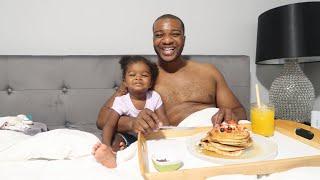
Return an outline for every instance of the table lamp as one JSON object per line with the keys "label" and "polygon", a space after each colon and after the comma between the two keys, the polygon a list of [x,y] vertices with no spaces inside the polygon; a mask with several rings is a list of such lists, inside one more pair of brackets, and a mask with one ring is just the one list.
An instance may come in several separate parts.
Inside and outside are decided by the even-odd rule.
{"label": "table lamp", "polygon": [[310,122],[312,109],[314,104],[315,94],[313,86],[311,82],[305,75],[300,67],[299,63],[303,63],[320,61],[320,2],[305,2],[286,5],[269,10],[261,14],[258,19],[257,41],[256,58],[256,64],[284,64],[282,73],[273,81],[269,93],[270,102],[274,104],[275,108],[275,118],[280,119],[295,120],[301,122]]}

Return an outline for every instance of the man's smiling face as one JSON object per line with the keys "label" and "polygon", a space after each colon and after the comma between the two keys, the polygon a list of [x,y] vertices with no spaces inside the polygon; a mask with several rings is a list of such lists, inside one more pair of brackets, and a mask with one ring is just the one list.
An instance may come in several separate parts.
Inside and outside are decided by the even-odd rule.
{"label": "man's smiling face", "polygon": [[155,22],[153,28],[153,41],[154,49],[161,61],[162,60],[168,62],[175,60],[180,57],[181,54],[183,50],[185,39],[185,38],[182,26],[179,20],[174,19],[170,18],[163,18],[165,19],[160,19]]}

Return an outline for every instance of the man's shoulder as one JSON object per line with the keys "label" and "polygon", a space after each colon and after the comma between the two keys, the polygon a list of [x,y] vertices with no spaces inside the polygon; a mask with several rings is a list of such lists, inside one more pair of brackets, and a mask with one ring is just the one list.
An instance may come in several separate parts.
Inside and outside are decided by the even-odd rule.
{"label": "man's shoulder", "polygon": [[189,60],[188,64],[190,72],[196,73],[200,75],[212,77],[216,79],[221,79],[222,74],[218,68],[213,64],[201,62],[198,62],[193,60]]}

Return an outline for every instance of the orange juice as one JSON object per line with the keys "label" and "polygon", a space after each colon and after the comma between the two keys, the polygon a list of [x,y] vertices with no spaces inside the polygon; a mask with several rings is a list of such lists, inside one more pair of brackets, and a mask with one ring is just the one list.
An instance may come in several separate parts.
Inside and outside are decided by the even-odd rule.
{"label": "orange juice", "polygon": [[271,104],[264,104],[259,108],[256,103],[252,103],[254,104],[251,104],[251,119],[252,131],[257,134],[259,134],[265,136],[273,136],[274,130],[274,122],[275,110],[273,105]]}

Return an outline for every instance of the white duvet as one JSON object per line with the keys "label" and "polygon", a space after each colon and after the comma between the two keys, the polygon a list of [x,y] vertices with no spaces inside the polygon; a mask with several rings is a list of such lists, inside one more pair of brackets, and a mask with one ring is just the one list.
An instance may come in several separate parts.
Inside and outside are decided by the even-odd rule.
{"label": "white duvet", "polygon": [[[136,149],[136,142],[124,150],[117,153],[117,161],[118,167],[114,169],[109,169],[96,162],[91,154],[92,146],[100,140],[92,134],[82,131],[66,129],[58,129],[40,133],[34,136],[29,136],[19,132],[4,130],[0,130],[0,180],[63,180],[67,179],[74,180],[82,180],[131,179],[143,179],[140,174]],[[195,114],[185,121],[190,126],[197,125],[195,126],[210,124],[210,119],[206,120],[200,116],[207,114],[207,110]],[[206,121],[199,123],[192,123],[192,119],[201,119]],[[211,114],[216,112],[215,108]]]}
{"label": "white duvet", "polygon": [[[31,136],[25,135],[19,132],[3,130],[0,131],[0,180],[63,180],[68,179],[85,180],[128,179],[143,179],[140,173],[137,156],[135,152],[136,143],[117,153],[117,161],[118,167],[114,169],[109,169],[96,162],[94,158],[91,154],[92,146],[100,140],[92,134],[82,131],[66,129],[57,129]],[[184,121],[180,126],[204,126],[212,123],[210,117],[217,111],[216,107],[209,110],[204,110],[192,115]],[[210,118],[203,118],[209,114]],[[202,120],[200,124],[199,118]],[[193,121],[198,118],[198,121]]]}
{"label": "white duvet", "polygon": [[79,180],[84,179],[104,179],[108,178],[115,179],[141,179],[136,158],[131,159],[134,155],[134,145],[118,153],[118,167],[115,169],[108,169],[96,162],[93,156],[91,155],[92,147],[95,143],[99,142],[99,139],[94,135],[83,131],[66,129],[58,129],[38,134],[34,136],[29,136],[19,132],[4,130],[0,130],[0,179],[7,180],[24,179],[22,180],[69,179],[75,179]]}

